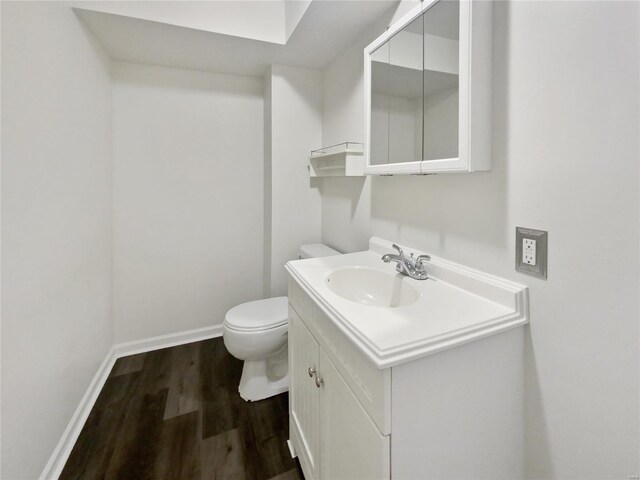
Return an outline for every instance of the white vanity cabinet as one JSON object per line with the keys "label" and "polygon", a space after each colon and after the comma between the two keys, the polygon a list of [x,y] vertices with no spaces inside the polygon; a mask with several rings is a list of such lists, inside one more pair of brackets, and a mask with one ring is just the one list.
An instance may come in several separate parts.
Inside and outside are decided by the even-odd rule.
{"label": "white vanity cabinet", "polygon": [[[353,376],[347,381],[338,370],[346,364],[335,365],[339,360],[333,353],[327,343],[328,332],[319,333],[315,328],[316,339],[294,308],[290,305],[289,341],[291,373],[290,398],[290,435],[307,480],[326,478],[331,479],[381,479],[390,477],[390,436],[384,435],[358,400],[347,382],[357,381]],[[376,400],[382,402],[382,398]]]}
{"label": "white vanity cabinet", "polygon": [[289,282],[290,439],[301,464],[306,480],[367,479],[428,479],[467,478],[472,479],[523,478],[522,446],[523,439],[522,420],[522,328],[513,328],[448,349],[382,368],[376,365],[333,319],[330,309],[319,300],[291,274]]}
{"label": "white vanity cabinet", "polygon": [[318,368],[319,360],[319,349],[318,344],[292,308],[289,305],[289,331],[288,335],[289,349],[289,364],[297,366],[290,370],[290,392],[289,399],[290,421],[290,434],[306,476],[311,479],[319,477],[320,428],[320,395],[319,388],[315,385],[313,373]]}

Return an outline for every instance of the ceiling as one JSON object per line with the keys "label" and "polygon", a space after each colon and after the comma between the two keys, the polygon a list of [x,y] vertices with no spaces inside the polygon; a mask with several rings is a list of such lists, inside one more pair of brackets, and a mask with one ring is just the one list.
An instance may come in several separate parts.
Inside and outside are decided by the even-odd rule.
{"label": "ceiling", "polygon": [[378,23],[388,21],[396,10],[399,0],[313,0],[306,9],[285,45],[274,43],[139,18],[91,10],[91,2],[74,8],[77,14],[98,39],[113,60],[242,75],[262,76],[271,64],[277,64],[316,69],[323,69],[342,52]]}

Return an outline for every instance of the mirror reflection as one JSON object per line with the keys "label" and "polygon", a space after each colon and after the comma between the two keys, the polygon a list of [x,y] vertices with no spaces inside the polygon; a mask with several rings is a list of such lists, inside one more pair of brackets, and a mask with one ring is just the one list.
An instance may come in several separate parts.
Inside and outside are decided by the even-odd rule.
{"label": "mirror reflection", "polygon": [[455,0],[438,1],[371,54],[371,70],[370,165],[413,162],[458,157],[459,85],[459,2]]}
{"label": "mirror reflection", "polygon": [[371,134],[370,163],[374,165],[420,161],[422,153],[422,139],[423,121],[422,117],[423,93],[423,17],[421,16],[395,35],[372,54],[371,59]]}
{"label": "mirror reflection", "polygon": [[432,160],[458,157],[459,97],[459,1],[440,1],[424,13],[424,69],[423,84],[424,88],[423,129],[423,160]]}

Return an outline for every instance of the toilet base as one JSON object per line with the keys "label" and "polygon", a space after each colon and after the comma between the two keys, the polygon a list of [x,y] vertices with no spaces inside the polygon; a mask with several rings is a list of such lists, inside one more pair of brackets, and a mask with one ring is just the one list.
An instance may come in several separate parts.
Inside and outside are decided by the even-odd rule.
{"label": "toilet base", "polygon": [[238,390],[241,397],[246,401],[255,401],[262,400],[289,390],[288,360],[287,345],[275,354],[265,359],[257,360],[253,361],[245,360]]}

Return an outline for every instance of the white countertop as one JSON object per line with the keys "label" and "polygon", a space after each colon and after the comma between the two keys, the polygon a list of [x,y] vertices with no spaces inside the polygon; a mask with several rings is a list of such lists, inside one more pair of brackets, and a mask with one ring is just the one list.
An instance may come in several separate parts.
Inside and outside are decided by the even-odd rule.
{"label": "white countertop", "polygon": [[[386,368],[528,323],[528,291],[524,286],[435,257],[425,264],[430,278],[422,281],[404,277],[401,281],[411,283],[420,293],[419,299],[410,305],[393,308],[368,306],[345,299],[335,293],[328,287],[327,278],[331,272],[348,267],[363,267],[394,274],[395,263],[386,264],[380,260],[383,253],[393,253],[390,242],[372,237],[368,251],[328,257],[291,261],[286,264],[287,271],[318,304],[347,336],[380,368]],[[405,251],[424,253],[403,247]]]}

